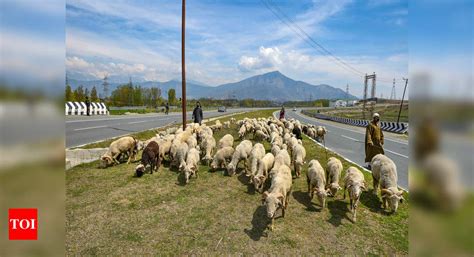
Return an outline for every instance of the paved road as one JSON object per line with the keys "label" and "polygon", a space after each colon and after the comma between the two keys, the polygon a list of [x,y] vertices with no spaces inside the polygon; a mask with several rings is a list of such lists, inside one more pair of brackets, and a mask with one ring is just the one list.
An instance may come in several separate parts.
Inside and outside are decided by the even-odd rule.
{"label": "paved road", "polygon": [[[181,113],[170,113],[169,115],[159,114],[135,115],[94,116],[66,116],[66,148],[74,147],[102,140],[127,134],[134,133],[154,128],[165,126],[174,123],[180,123],[182,119]],[[257,108],[240,108],[238,109],[228,109],[227,112],[207,111],[204,112],[204,117],[207,118],[214,117],[239,112],[258,110]],[[188,119],[191,119],[191,112],[187,112]]]}
{"label": "paved road", "polygon": [[[327,147],[344,157],[364,167],[365,150],[364,145],[365,134],[362,128],[344,125],[333,122],[324,121],[306,116],[298,112],[287,111],[286,114],[287,118],[294,118],[305,124],[324,125],[328,131],[325,138]],[[397,166],[398,174],[398,182],[401,187],[408,190],[408,172],[409,152],[408,141],[399,138],[389,133],[384,133],[385,139],[384,149],[387,156],[393,160]]]}

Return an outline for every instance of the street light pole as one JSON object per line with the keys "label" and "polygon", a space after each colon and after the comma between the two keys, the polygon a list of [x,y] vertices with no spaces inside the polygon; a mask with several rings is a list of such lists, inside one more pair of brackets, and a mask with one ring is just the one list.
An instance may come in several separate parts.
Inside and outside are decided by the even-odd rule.
{"label": "street light pole", "polygon": [[400,117],[403,104],[405,94],[408,82],[408,78],[403,78],[404,81],[405,79],[405,85],[402,98],[401,102],[398,116],[397,121],[398,124],[399,122]]}
{"label": "street light pole", "polygon": [[185,0],[182,0],[182,118],[183,130],[185,130],[186,126],[186,87],[185,66]]}

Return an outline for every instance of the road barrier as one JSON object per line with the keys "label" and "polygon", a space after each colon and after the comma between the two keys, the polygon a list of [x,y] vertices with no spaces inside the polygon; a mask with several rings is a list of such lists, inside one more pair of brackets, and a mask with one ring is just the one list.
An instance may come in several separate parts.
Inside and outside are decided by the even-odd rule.
{"label": "road barrier", "polygon": [[[301,113],[306,115],[312,117],[320,119],[328,120],[337,122],[356,126],[365,127],[369,124],[369,120],[362,120],[347,118],[328,116],[323,114],[317,113],[311,113],[307,111],[303,110]],[[404,134],[408,129],[408,123],[396,122],[389,122],[381,121],[380,124],[382,130],[385,131]]]}
{"label": "road barrier", "polygon": [[[65,115],[87,115],[87,107],[85,103],[86,102],[72,102],[70,101],[65,103]],[[90,107],[90,112],[89,110],[90,115],[108,115],[109,113],[104,103],[101,103],[91,102]]]}

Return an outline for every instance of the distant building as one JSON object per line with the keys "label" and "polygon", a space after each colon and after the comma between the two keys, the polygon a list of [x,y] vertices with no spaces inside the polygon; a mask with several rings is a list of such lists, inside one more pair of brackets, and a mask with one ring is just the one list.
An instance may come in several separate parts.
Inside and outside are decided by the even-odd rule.
{"label": "distant building", "polygon": [[349,106],[347,107],[352,106],[356,106],[358,104],[358,100],[348,100],[346,104],[346,106]]}
{"label": "distant building", "polygon": [[329,107],[346,107],[347,103],[347,101],[345,100],[337,100],[333,101],[330,101],[329,103]]}

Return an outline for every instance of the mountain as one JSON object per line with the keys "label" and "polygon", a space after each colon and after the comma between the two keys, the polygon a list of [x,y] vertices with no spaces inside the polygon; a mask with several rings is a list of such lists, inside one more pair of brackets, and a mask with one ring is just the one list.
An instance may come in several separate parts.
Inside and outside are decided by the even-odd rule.
{"label": "mountain", "polygon": [[231,98],[243,99],[248,98],[277,101],[301,101],[311,99],[357,99],[355,96],[346,94],[343,90],[324,84],[318,85],[312,85],[305,82],[292,80],[278,71],[275,71],[251,77],[238,82],[226,84],[219,86],[218,89],[211,92],[210,96],[220,99]]}
{"label": "mountain", "polygon": [[[274,71],[260,75],[257,75],[238,82],[225,84],[214,87],[207,86],[198,82],[187,82],[187,98],[206,98],[227,99],[232,98],[241,99],[250,98],[262,100],[268,100],[281,102],[286,101],[302,101],[310,99],[314,100],[319,99],[358,99],[355,96],[346,94],[343,90],[324,84],[314,85],[301,81],[296,81],[287,77],[278,71]],[[181,81],[177,80],[171,80],[166,82],[156,82],[148,81],[135,83],[138,85],[148,88],[153,86],[161,88],[162,92],[162,96],[166,96],[166,92],[171,88],[175,88],[178,97],[181,93]],[[84,81],[69,79],[70,84],[73,89],[80,85],[91,89],[95,84],[100,93],[102,89],[102,80],[90,81]],[[125,83],[110,83],[109,88],[109,92],[113,91],[118,85]]]}

